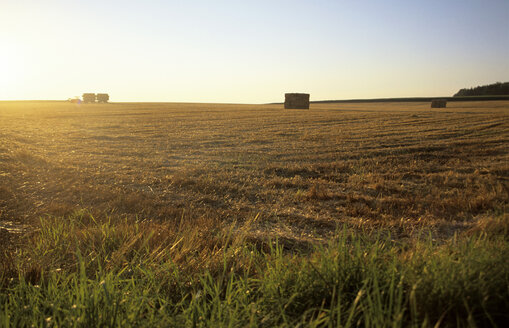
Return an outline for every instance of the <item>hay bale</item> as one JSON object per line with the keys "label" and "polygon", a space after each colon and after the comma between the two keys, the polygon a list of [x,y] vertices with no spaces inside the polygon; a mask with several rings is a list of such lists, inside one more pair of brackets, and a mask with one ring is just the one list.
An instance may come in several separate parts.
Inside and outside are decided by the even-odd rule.
{"label": "hay bale", "polygon": [[285,97],[284,108],[287,109],[309,109],[309,103],[310,95],[305,93],[285,93]]}
{"label": "hay bale", "polygon": [[84,93],[82,96],[84,104],[85,103],[95,103],[96,101],[96,97],[95,93]]}
{"label": "hay bale", "polygon": [[431,108],[446,108],[447,102],[445,99],[433,99],[431,103]]}
{"label": "hay bale", "polygon": [[98,102],[103,103],[107,103],[109,100],[109,95],[105,93],[98,93],[96,97]]}

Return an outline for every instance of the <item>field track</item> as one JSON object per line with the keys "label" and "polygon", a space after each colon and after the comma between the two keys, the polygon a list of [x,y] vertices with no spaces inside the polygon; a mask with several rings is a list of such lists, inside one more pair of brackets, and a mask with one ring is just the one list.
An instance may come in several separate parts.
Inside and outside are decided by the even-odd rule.
{"label": "field track", "polygon": [[509,102],[505,101],[449,103],[446,109],[429,109],[429,103],[312,104],[310,110],[283,110],[281,105],[188,104],[168,103],[115,103],[103,105],[77,105],[60,102],[0,102],[0,242],[9,242],[20,232],[37,225],[38,219],[47,215],[64,217],[80,209],[87,209],[96,216],[105,216],[160,220],[206,217],[220,222],[256,222],[249,228],[253,237],[276,236],[296,245],[304,245],[325,239],[340,225],[370,229],[386,228],[402,239],[411,235],[415,227],[428,227],[438,236],[450,236],[454,231],[472,228],[482,217],[507,215],[509,206]]}

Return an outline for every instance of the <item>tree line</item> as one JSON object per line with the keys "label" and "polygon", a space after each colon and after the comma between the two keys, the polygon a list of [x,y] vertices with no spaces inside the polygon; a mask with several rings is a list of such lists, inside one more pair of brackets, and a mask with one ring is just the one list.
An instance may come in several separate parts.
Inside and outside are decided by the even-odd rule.
{"label": "tree line", "polygon": [[466,96],[484,96],[505,95],[509,95],[509,82],[497,82],[497,83],[481,86],[470,88],[464,88],[459,90],[453,97]]}

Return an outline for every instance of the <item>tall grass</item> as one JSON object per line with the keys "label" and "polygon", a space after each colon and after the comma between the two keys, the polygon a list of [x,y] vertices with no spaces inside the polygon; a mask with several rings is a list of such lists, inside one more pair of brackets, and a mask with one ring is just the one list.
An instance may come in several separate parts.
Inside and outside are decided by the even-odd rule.
{"label": "tall grass", "polygon": [[11,254],[0,273],[0,326],[5,327],[38,327],[61,326],[84,327],[174,326],[205,327],[217,326],[238,327],[350,327],[354,326],[399,327],[463,326],[503,326],[509,318],[507,312],[509,305],[509,244],[506,233],[490,234],[480,231],[456,236],[448,241],[437,243],[431,237],[406,243],[393,240],[388,234],[357,233],[343,229],[338,230],[335,239],[308,252],[289,250],[277,240],[253,242],[239,227],[220,229],[211,221],[193,222],[183,220],[170,223],[100,220],[83,211],[66,218],[45,218],[23,253]]}

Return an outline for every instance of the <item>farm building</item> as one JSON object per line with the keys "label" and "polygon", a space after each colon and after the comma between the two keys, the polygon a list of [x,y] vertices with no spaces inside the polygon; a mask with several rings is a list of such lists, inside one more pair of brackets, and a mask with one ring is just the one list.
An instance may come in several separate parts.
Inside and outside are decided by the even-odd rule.
{"label": "farm building", "polygon": [[96,97],[98,102],[100,102],[105,103],[109,101],[109,95],[105,93],[98,93]]}
{"label": "farm building", "polygon": [[96,101],[96,95],[93,93],[84,93],[82,97],[84,103],[95,103]]}
{"label": "farm building", "polygon": [[433,99],[431,103],[431,108],[446,108],[447,102],[445,99]]}
{"label": "farm building", "polygon": [[284,108],[287,109],[309,109],[309,103],[310,95],[305,93],[286,93],[285,96]]}

